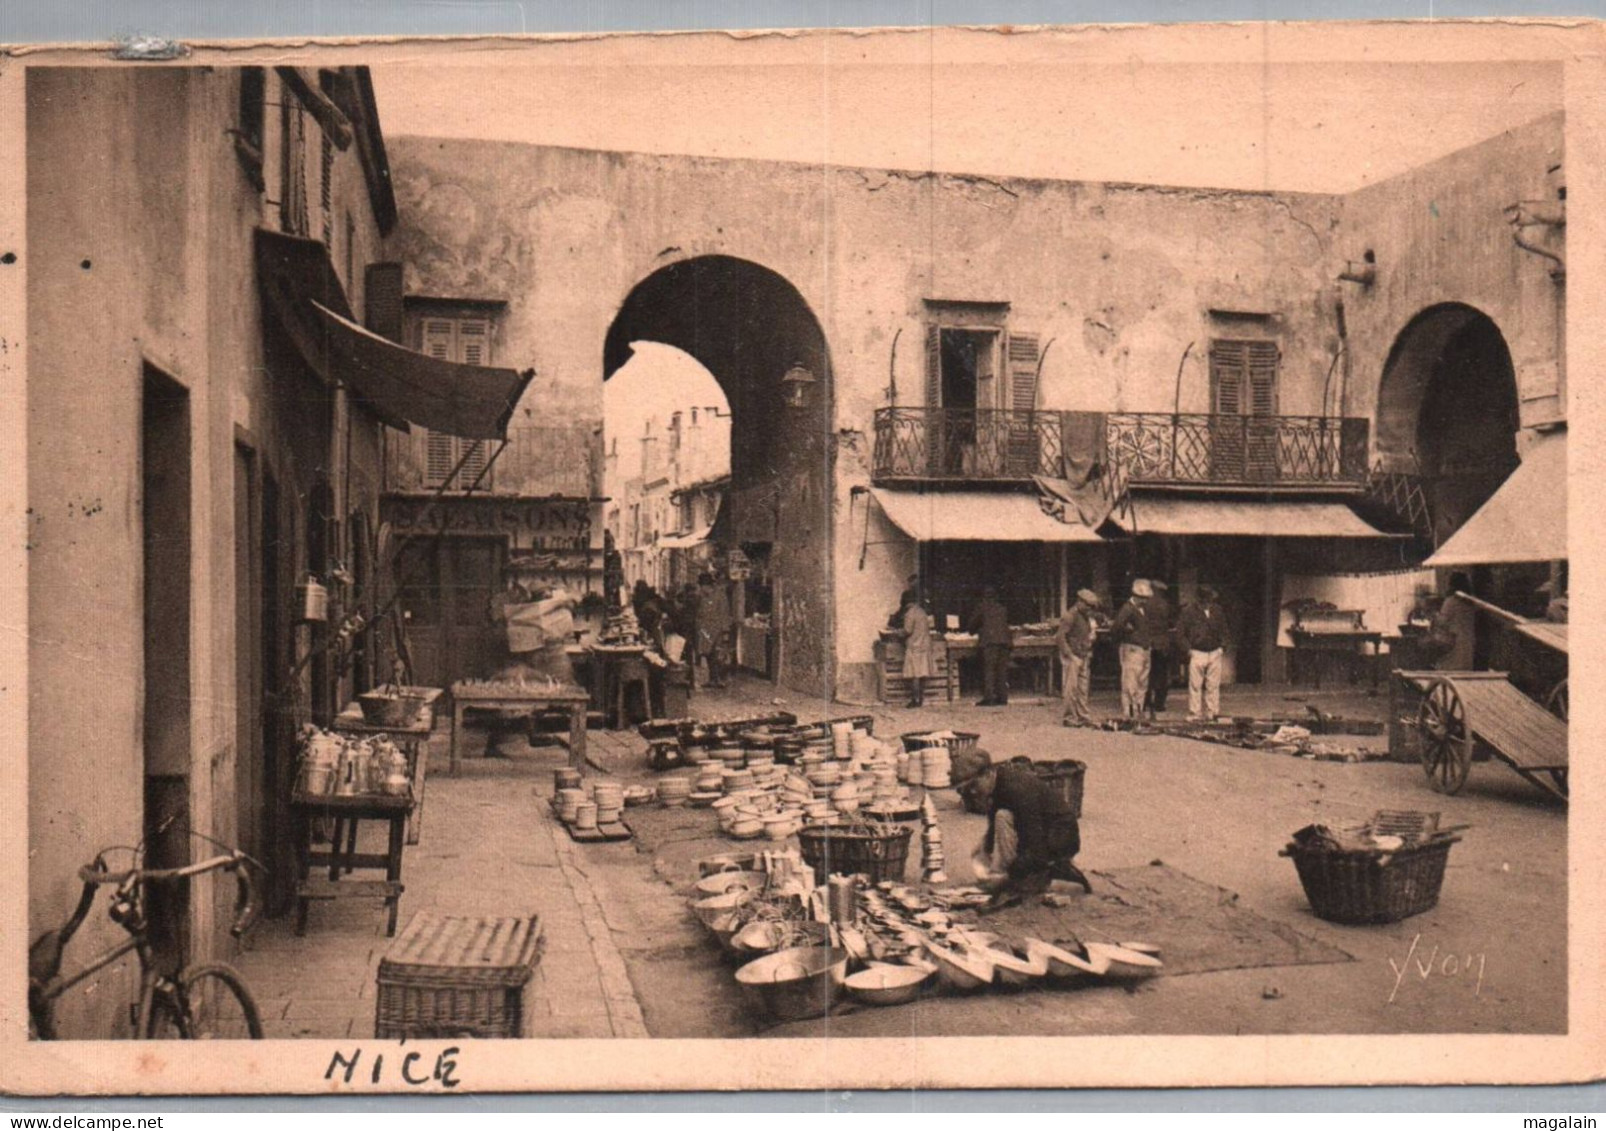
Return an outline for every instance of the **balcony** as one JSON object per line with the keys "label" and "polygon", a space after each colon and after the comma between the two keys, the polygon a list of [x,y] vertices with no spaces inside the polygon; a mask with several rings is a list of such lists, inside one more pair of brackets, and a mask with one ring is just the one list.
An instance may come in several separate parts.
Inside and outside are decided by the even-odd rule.
{"label": "balcony", "polygon": [[[873,474],[876,483],[1010,483],[1036,476],[1063,476],[1062,455],[1094,444],[1129,483],[1142,486],[1256,489],[1362,489],[1368,474],[1369,423],[1365,418],[1138,413],[1096,414],[1078,412],[885,408],[876,411]],[[1084,438],[1103,419],[1102,435]]]}

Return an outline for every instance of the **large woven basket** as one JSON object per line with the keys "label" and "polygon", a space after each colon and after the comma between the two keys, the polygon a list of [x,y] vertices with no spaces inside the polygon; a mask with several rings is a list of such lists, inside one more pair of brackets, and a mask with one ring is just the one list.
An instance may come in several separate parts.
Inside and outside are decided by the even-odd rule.
{"label": "large woven basket", "polygon": [[901,882],[904,875],[913,828],[908,826],[893,826],[884,833],[874,833],[829,825],[804,828],[797,833],[803,858],[813,868],[817,884],[825,884],[831,874],[867,876],[871,883]]}
{"label": "large woven basket", "polygon": [[1049,784],[1055,787],[1061,797],[1065,810],[1077,819],[1081,818],[1087,765],[1073,758],[1054,762],[1040,762],[1032,764],[1034,771]]}
{"label": "large woven basket", "polygon": [[390,694],[379,691],[371,691],[358,696],[358,700],[366,722],[371,726],[400,728],[411,726],[417,719],[427,701],[424,696],[404,692]]}
{"label": "large woven basket", "polygon": [[910,732],[899,736],[907,753],[912,753],[919,750],[937,746],[946,746],[952,754],[967,753],[974,750],[979,743],[980,733],[954,731],[951,737],[937,737],[938,732]]}
{"label": "large woven basket", "polygon": [[390,947],[378,967],[375,1035],[377,1039],[424,1038],[517,1038],[525,1036],[523,992],[540,958],[543,942],[538,918],[489,918],[438,916],[426,912],[416,915]]}
{"label": "large woven basket", "polygon": [[1281,854],[1291,857],[1314,913],[1321,919],[1344,924],[1378,924],[1398,921],[1431,909],[1439,900],[1450,848],[1460,838],[1450,837],[1418,846],[1404,848],[1384,859],[1371,852],[1349,852],[1289,845]]}

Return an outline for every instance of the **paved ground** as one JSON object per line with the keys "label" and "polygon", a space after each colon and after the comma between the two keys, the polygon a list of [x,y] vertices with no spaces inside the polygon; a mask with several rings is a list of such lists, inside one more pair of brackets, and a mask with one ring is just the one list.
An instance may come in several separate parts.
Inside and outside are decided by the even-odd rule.
{"label": "paved ground", "polygon": [[[1326,763],[1170,738],[1064,730],[1055,705],[1018,702],[1000,710],[962,704],[875,711],[881,736],[944,725],[979,732],[994,757],[1077,758],[1089,764],[1081,862],[1090,872],[1140,866],[1154,860],[1237,894],[1240,907],[1350,955],[1355,961],[1216,972],[1157,979],[1136,992],[1108,989],[935,1001],[916,1007],[846,1014],[821,1022],[773,1028],[744,1009],[728,967],[685,907],[684,868],[697,853],[735,847],[688,814],[672,827],[652,820],[653,843],[576,846],[548,815],[544,801],[564,751],[499,738],[505,758],[468,757],[461,778],[431,777],[420,845],[407,850],[402,921],[420,908],[479,915],[539,913],[549,944],[528,997],[532,1036],[678,1036],[1147,1032],[1198,1033],[1481,1031],[1560,1032],[1566,1028],[1566,815],[1497,763],[1476,765],[1464,794],[1450,799],[1431,793],[1414,765]],[[1275,855],[1291,831],[1308,823],[1357,820],[1379,807],[1438,809],[1446,822],[1475,826],[1453,852],[1440,907],[1397,925],[1365,928],[1334,927],[1312,917],[1291,864]],[[378,902],[354,901],[344,906],[314,906],[308,935],[297,940],[285,921],[265,924],[242,964],[266,1012],[271,1036],[361,1036],[372,1032],[375,971],[387,943]],[[1381,719],[1384,700],[1349,693],[1285,696],[1274,691],[1228,695],[1229,713],[1300,715],[1307,698],[1331,713]],[[693,709],[711,718],[781,706],[808,720],[850,710],[778,696],[767,684],[748,683],[727,694],[701,694]],[[600,767],[624,780],[651,780],[635,735],[592,734],[591,754]],[[984,827],[947,794],[942,815],[952,879],[964,883],[968,853]],[[434,766],[444,765],[444,733],[436,733]]]}

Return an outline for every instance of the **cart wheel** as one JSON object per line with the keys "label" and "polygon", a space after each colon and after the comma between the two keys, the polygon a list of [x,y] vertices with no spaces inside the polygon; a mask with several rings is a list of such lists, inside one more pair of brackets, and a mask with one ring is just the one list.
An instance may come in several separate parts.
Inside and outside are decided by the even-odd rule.
{"label": "cart wheel", "polygon": [[1438,678],[1431,685],[1419,708],[1418,727],[1422,766],[1432,788],[1445,794],[1455,794],[1463,787],[1469,773],[1473,752],[1474,740],[1465,704],[1451,680]]}
{"label": "cart wheel", "polygon": [[1569,701],[1568,680],[1564,679],[1551,690],[1546,700],[1546,708],[1565,722],[1569,719]]}

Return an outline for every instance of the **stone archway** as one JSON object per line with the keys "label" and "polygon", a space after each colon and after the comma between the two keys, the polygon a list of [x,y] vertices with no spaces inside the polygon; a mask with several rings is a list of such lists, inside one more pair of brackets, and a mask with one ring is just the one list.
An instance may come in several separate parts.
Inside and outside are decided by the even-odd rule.
{"label": "stone archway", "polygon": [[1381,378],[1376,423],[1377,455],[1384,469],[1420,476],[1430,507],[1436,539],[1442,543],[1488,498],[1518,463],[1515,439],[1519,425],[1518,398],[1513,364],[1504,338],[1494,321],[1477,309],[1457,302],[1430,306],[1412,319],[1395,340]]}
{"label": "stone archway", "polygon": [[[775,587],[772,615],[777,644],[778,681],[797,692],[829,698],[834,680],[834,612],[831,548],[832,517],[831,370],[825,334],[806,300],[784,276],[749,260],[712,254],[678,261],[653,272],[632,288],[608,330],[604,347],[604,380],[614,375],[631,357],[631,342],[654,341],[678,348],[698,361],[721,385],[731,410],[731,489],[714,538],[724,546],[740,546],[763,554]],[[783,377],[796,366],[813,376],[800,404],[789,404]]]}

